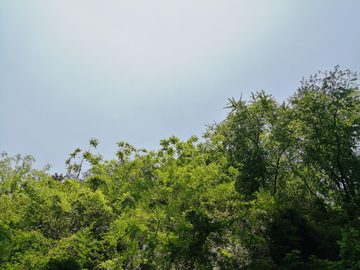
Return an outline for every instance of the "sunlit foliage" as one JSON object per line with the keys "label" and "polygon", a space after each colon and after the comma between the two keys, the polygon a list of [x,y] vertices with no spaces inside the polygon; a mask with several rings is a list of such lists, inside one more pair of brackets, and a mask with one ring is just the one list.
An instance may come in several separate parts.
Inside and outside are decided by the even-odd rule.
{"label": "sunlit foliage", "polygon": [[252,94],[249,101],[229,99],[229,113],[222,122],[209,125],[201,143],[195,135],[184,141],[174,136],[160,141],[160,151],[138,149],[126,142],[119,142],[115,158],[107,161],[99,154],[92,153],[100,143],[92,138],[88,150],[75,149],[66,162],[67,174],[47,174],[48,166],[41,170],[32,169],[33,157],[10,156],[2,152],[0,162],[0,269],[227,269],[360,269],[360,212],[359,180],[360,98],[356,73],[341,70],[337,66],[333,71],[320,73],[303,80],[298,90],[286,101],[280,104],[264,91]]}

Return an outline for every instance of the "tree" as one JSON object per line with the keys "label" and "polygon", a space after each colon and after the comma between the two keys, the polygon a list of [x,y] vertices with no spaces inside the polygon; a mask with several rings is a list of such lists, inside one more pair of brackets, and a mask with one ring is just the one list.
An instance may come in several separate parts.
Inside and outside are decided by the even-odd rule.
{"label": "tree", "polygon": [[[46,169],[38,170],[32,168],[33,157],[8,157],[4,152],[0,157],[0,269],[233,269],[358,269],[360,248],[359,240],[360,222],[359,172],[360,94],[356,83],[357,75],[349,71],[341,71],[336,66],[334,70],[309,77],[286,103],[279,104],[263,91],[251,95],[250,101],[229,99],[229,112],[225,120],[209,127],[201,143],[195,135],[184,141],[174,136],[160,141],[161,150],[157,151],[138,149],[126,142],[119,142],[115,158],[107,161],[100,155],[94,155],[90,150],[98,145],[97,139],[91,139],[88,152],[77,148],[66,162],[68,172],[67,176],[47,174]],[[85,162],[90,168],[80,177]]]}
{"label": "tree", "polygon": [[292,144],[292,132],[289,124],[291,121],[288,111],[288,107],[284,103],[279,105],[271,95],[266,95],[264,91],[251,95],[251,99],[248,103],[240,99],[238,102],[231,98],[227,108],[231,109],[226,118],[223,122],[210,126],[210,131],[216,134],[224,136],[223,145],[223,150],[228,158],[229,165],[238,169],[240,173],[236,182],[237,190],[248,199],[252,199],[254,192],[258,191],[260,187],[270,190],[273,194],[277,193],[279,185],[284,185],[284,177],[286,173],[286,152]]}
{"label": "tree", "polygon": [[297,139],[298,157],[297,166],[292,167],[295,171],[305,167],[313,172],[311,179],[304,175],[303,179],[310,182],[317,194],[331,203],[341,204],[345,203],[349,206],[353,204],[360,206],[358,195],[360,172],[359,145],[360,137],[360,93],[358,87],[355,83],[358,74],[347,70],[341,71],[337,65],[334,71],[318,73],[324,75],[321,79],[316,73],[307,80],[303,79],[301,87],[289,100],[293,113],[298,125]]}

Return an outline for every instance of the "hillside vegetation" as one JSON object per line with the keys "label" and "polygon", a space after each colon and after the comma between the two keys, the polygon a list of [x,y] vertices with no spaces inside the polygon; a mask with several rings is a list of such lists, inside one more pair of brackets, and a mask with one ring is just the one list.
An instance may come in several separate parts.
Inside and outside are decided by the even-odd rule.
{"label": "hillside vegetation", "polygon": [[[360,158],[359,154],[360,128],[360,93],[356,83],[357,74],[348,70],[342,71],[336,66],[333,71],[321,72],[302,81],[300,87],[287,101],[280,103],[264,92],[253,93],[249,101],[229,99],[228,115],[222,122],[209,125],[201,143],[196,135],[183,142],[174,136],[160,141],[161,151],[150,151],[135,148],[126,142],[119,142],[116,157],[112,160],[105,160],[101,155],[93,153],[99,142],[91,138],[89,150],[76,149],[66,162],[67,175],[48,175],[46,168],[39,170],[31,168],[34,160],[31,156],[10,157],[2,153],[0,161],[0,269],[13,270],[26,269],[213,269],[360,269]],[[90,169],[83,171],[84,164],[90,165]]]}

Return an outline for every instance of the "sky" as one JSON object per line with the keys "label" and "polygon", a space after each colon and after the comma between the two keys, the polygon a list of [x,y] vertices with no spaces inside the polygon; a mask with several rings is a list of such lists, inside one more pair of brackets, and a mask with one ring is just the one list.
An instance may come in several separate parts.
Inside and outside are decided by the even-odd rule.
{"label": "sky", "polygon": [[242,0],[151,0],[0,0],[0,152],[6,151],[10,155],[32,155],[36,160],[34,168],[40,169],[47,164],[51,164],[50,173],[66,173],[65,161],[76,148],[88,150],[90,138],[97,138],[101,144],[92,152],[101,154],[107,159],[115,158],[117,142],[126,141],[138,148],[158,151],[160,140],[174,135],[185,141],[192,135],[202,136],[207,124],[224,120],[227,112],[225,108],[229,98],[248,100],[252,92],[263,90],[274,97],[280,103],[294,93],[300,85],[301,79],[319,71],[331,70],[337,65],[344,69],[360,72],[360,1],[356,0],[272,0]]}

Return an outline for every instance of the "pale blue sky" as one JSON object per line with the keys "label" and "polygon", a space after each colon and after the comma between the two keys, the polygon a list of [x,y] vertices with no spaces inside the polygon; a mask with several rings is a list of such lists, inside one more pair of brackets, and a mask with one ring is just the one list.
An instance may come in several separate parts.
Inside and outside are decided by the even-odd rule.
{"label": "pale blue sky", "polygon": [[243,96],[247,100],[251,93],[262,90],[273,95],[280,102],[295,92],[301,79],[320,70],[328,70],[339,64],[342,69],[360,70],[360,0],[334,0],[229,1],[197,0],[127,0],[0,0],[0,152],[5,151],[12,156],[18,153],[33,155],[37,161],[35,167],[40,168],[47,163],[53,164],[51,172],[65,173],[64,162],[75,148],[88,149],[88,140],[93,137],[99,139],[100,144],[95,153],[100,153],[109,159],[113,158],[117,148],[115,142],[126,141],[138,148],[159,149],[159,140],[174,135],[184,140],[194,134],[200,137],[205,130],[205,124],[225,119],[227,98]]}

